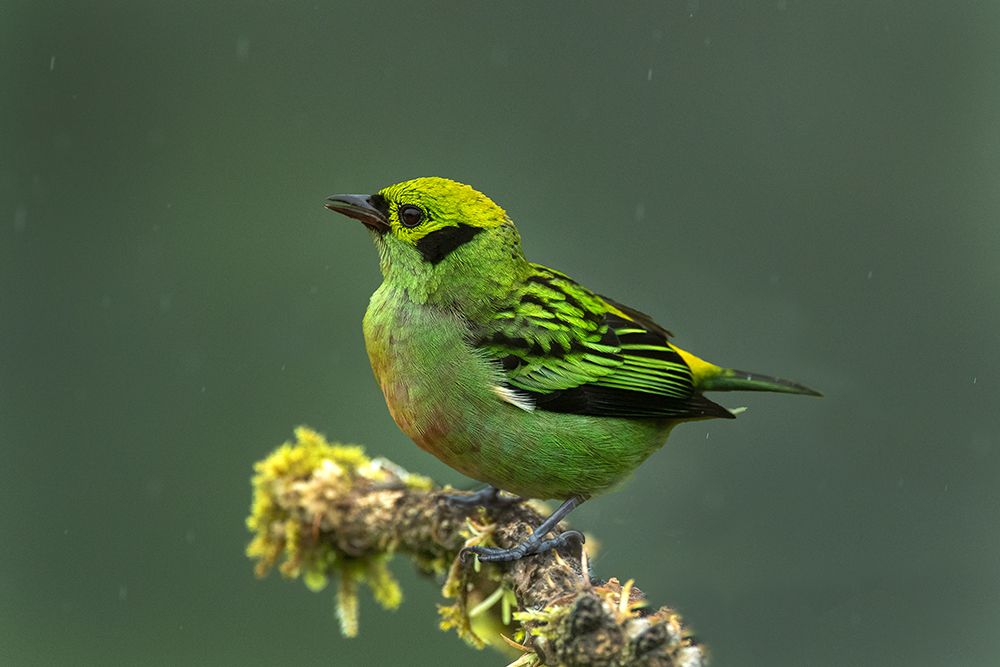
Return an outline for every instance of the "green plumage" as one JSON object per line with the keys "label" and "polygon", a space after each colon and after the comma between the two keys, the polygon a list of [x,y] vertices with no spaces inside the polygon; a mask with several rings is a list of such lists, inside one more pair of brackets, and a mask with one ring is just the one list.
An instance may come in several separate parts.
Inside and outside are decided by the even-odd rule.
{"label": "green plumage", "polygon": [[697,393],[692,373],[678,352],[667,343],[668,333],[658,326],[642,324],[637,313],[595,294],[560,273],[532,263],[527,278],[500,302],[491,320],[480,329],[475,344],[502,363],[509,387],[527,393],[540,409],[598,416],[649,418],[663,417],[692,418],[711,416],[731,417],[730,413]]}
{"label": "green plumage", "polygon": [[687,420],[734,415],[702,395],[702,391],[736,389],[816,393],[796,383],[724,369],[701,360],[668,342],[670,334],[646,315],[590,291],[567,276],[524,259],[517,230],[501,208],[474,189],[442,178],[422,178],[387,187],[374,195],[331,196],[326,205],[367,225],[379,250],[384,282],[373,296],[364,320],[365,339],[373,369],[394,420],[418,445],[465,474],[524,497],[585,498],[617,484],[662,444],[675,424]]}

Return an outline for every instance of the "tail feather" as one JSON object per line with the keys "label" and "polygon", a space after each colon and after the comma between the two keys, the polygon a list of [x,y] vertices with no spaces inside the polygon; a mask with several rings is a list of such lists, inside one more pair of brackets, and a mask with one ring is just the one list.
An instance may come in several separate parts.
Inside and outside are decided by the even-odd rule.
{"label": "tail feather", "polygon": [[816,396],[823,396],[819,392],[799,383],[775,377],[732,369],[722,369],[719,373],[702,379],[700,388],[705,391],[764,391]]}

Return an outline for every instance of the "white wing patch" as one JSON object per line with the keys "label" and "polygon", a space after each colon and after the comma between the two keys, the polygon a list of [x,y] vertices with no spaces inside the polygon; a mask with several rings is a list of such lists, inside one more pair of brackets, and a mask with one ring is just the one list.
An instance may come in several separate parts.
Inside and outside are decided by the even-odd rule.
{"label": "white wing patch", "polygon": [[516,407],[528,412],[535,411],[535,406],[534,401],[528,396],[509,387],[498,385],[492,385],[491,389],[500,399],[513,405]]}

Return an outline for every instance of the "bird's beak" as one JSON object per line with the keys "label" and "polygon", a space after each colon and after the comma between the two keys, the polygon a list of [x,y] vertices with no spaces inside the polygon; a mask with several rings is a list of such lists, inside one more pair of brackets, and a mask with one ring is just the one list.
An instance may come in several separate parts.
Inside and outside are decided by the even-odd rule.
{"label": "bird's beak", "polygon": [[334,195],[326,198],[325,207],[330,210],[358,220],[371,229],[383,233],[389,230],[390,226],[385,214],[373,205],[369,195]]}

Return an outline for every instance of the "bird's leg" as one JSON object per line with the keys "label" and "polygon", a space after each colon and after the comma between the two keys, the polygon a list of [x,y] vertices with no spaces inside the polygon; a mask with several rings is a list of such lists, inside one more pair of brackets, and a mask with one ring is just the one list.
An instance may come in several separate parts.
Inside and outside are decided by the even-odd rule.
{"label": "bird's leg", "polygon": [[583,534],[575,530],[568,530],[551,539],[544,539],[547,534],[564,518],[586,499],[580,496],[574,496],[565,501],[547,518],[541,523],[525,541],[509,549],[476,546],[464,548],[460,554],[463,558],[468,553],[476,554],[481,562],[501,562],[517,560],[526,556],[565,546],[572,542],[583,544],[585,540]]}
{"label": "bird's leg", "polygon": [[524,499],[518,496],[506,497],[500,495],[500,490],[492,485],[488,485],[469,495],[448,494],[445,497],[449,502],[464,507],[475,507],[482,506],[492,508],[501,508],[516,504],[524,501]]}

